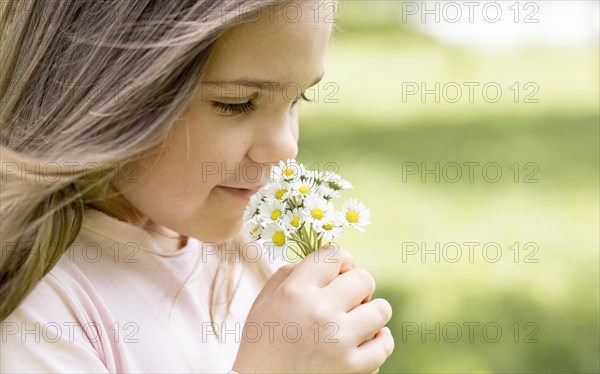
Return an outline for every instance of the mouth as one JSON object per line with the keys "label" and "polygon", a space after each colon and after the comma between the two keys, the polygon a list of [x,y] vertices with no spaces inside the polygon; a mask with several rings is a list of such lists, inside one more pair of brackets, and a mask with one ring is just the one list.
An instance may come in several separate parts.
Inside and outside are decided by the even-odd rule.
{"label": "mouth", "polygon": [[242,199],[246,200],[246,201],[250,199],[251,196],[257,193],[259,189],[251,188],[239,188],[224,186],[217,186],[217,187],[231,196]]}

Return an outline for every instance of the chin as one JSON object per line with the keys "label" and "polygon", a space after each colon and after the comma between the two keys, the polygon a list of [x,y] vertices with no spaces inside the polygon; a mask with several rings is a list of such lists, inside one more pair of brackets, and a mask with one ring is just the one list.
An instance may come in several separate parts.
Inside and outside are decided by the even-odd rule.
{"label": "chin", "polygon": [[212,226],[210,231],[204,229],[196,238],[201,241],[205,243],[221,243],[230,241],[235,239],[240,236],[242,227],[241,222],[237,224],[233,223],[223,223],[219,225]]}

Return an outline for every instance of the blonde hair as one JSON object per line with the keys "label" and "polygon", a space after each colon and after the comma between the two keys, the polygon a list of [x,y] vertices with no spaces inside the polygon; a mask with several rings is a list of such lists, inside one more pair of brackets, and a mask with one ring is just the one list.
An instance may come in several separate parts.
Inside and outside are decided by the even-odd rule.
{"label": "blonde hair", "polygon": [[[2,189],[0,193],[0,242],[2,246],[0,262],[0,321],[5,319],[52,268],[78,235],[85,207],[100,203],[97,191],[105,191],[121,165],[163,148],[175,122],[200,81],[214,42],[230,27],[254,19],[265,8],[275,5],[278,1],[236,0],[189,0],[167,1],[149,0],[97,2],[76,0],[48,1],[15,0],[0,2],[0,143]],[[226,261],[228,307],[233,296],[231,284],[233,260]],[[211,319],[215,289],[211,297]]]}

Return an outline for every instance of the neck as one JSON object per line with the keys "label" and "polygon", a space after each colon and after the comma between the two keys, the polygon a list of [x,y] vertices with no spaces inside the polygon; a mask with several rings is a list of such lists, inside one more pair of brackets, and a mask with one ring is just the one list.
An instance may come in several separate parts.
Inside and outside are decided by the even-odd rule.
{"label": "neck", "polygon": [[186,245],[188,238],[170,229],[160,225],[148,218],[119,193],[115,193],[110,196],[103,199],[101,203],[91,203],[85,204],[89,207],[103,212],[108,215],[125,222],[132,223],[143,228],[152,236],[161,247],[168,249],[175,250],[180,249]]}
{"label": "neck", "polygon": [[169,229],[154,222],[154,221],[149,220],[144,224],[144,229],[149,232],[151,236],[152,236],[161,247],[169,249],[176,250],[180,249],[186,245],[188,238],[185,236],[181,235],[175,231]]}

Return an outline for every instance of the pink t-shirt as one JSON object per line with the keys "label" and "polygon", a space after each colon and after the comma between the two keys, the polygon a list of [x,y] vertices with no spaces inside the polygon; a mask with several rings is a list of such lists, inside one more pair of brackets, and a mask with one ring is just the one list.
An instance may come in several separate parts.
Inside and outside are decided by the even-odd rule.
{"label": "pink t-shirt", "polygon": [[85,209],[82,228],[76,240],[55,266],[2,324],[0,347],[0,373],[41,372],[64,373],[69,372],[120,373],[198,372],[225,373],[232,368],[242,336],[243,324],[253,302],[265,283],[258,268],[262,266],[268,276],[285,262],[281,260],[272,261],[265,255],[255,256],[253,261],[237,260],[234,282],[238,288],[232,303],[229,316],[225,319],[221,308],[214,317],[214,325],[220,334],[219,338],[212,332],[209,311],[209,294],[212,281],[219,264],[224,268],[223,258],[214,247],[190,237],[185,247],[177,250],[160,247],[150,234],[141,228],[92,209]]}

